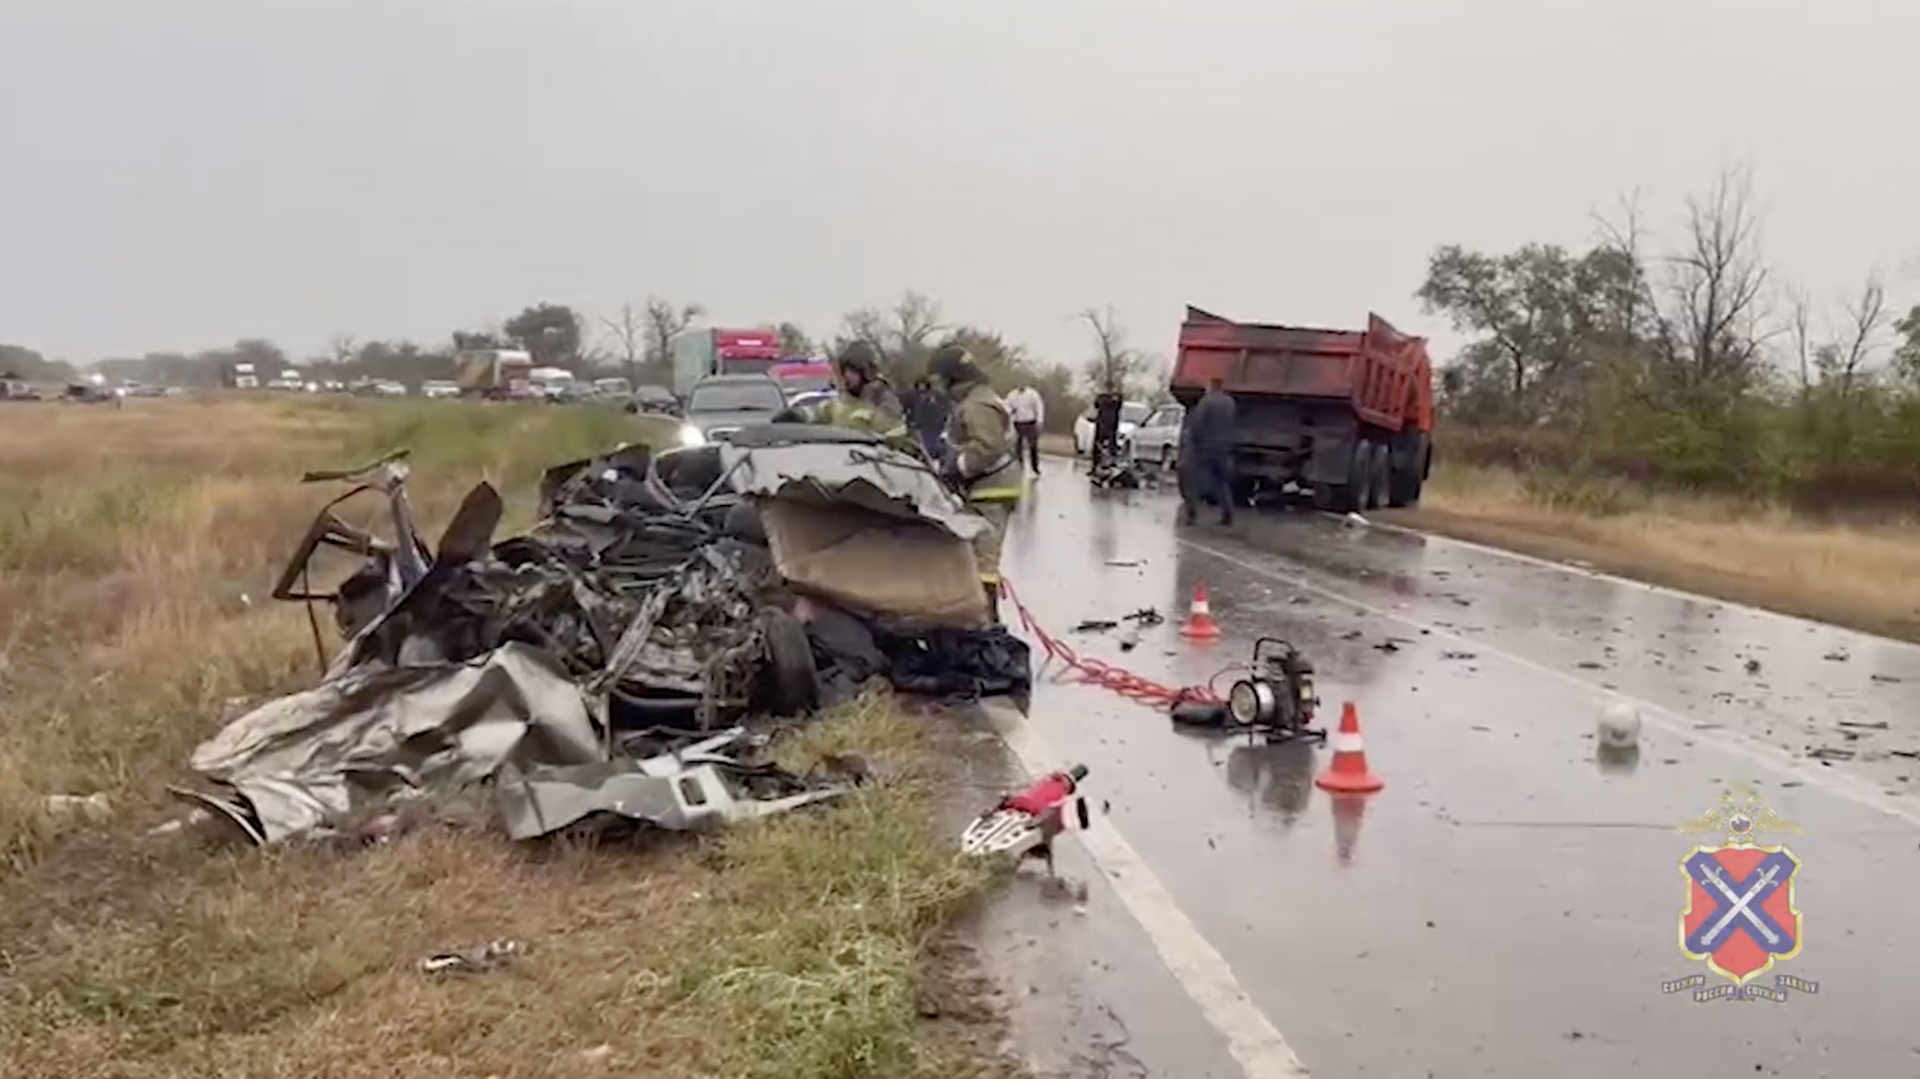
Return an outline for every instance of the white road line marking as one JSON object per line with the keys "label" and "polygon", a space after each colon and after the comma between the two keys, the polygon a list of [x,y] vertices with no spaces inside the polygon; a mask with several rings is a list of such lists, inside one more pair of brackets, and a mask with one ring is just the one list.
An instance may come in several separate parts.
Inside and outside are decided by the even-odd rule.
{"label": "white road line marking", "polygon": [[[1789,615],[1744,603],[1708,596],[1654,583],[1623,577],[1597,570],[1450,536],[1389,523],[1370,521],[1370,527],[1377,530],[1433,541],[1520,563],[1700,604],[1791,621],[1842,634],[1869,639],[1878,644],[1896,645],[1906,649],[1920,650],[1920,644],[1856,630],[1795,615]],[[1326,514],[1327,519],[1339,520],[1338,515]]]}
{"label": "white road line marking", "polygon": [[1640,709],[1643,719],[1675,735],[1710,746],[1813,787],[1819,787],[1909,824],[1920,827],[1920,808],[1868,781],[1823,767],[1817,762],[1798,758],[1767,743],[1727,730],[1702,731],[1693,727],[1693,720],[1681,713],[1488,644],[1485,640],[1444,628],[1342,594],[1296,574],[1283,573],[1203,543],[1179,537],[1177,543],[1260,576],[1290,584],[1377,617],[1389,619],[1439,639],[1454,641],[1600,697],[1629,703]]}
{"label": "white road line marking", "polygon": [[[1153,945],[1163,963],[1209,1022],[1226,1039],[1229,1051],[1248,1079],[1301,1079],[1310,1075],[1285,1039],[1243,989],[1228,964],[1182,910],[1142,857],[1129,845],[1108,816],[1088,830],[1073,833]],[[1064,763],[1051,752],[1033,724],[1011,707],[986,701],[985,708],[1000,735],[1026,771],[1035,777],[1062,768]]]}

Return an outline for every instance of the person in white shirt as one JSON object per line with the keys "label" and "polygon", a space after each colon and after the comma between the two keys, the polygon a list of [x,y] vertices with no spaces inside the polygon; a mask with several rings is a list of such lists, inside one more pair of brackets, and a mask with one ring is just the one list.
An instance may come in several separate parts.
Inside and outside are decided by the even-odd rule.
{"label": "person in white shirt", "polygon": [[1040,394],[1029,384],[1013,390],[1004,400],[1014,425],[1018,441],[1017,452],[1026,456],[1031,474],[1037,477],[1040,471],[1039,466],[1038,440],[1044,419],[1044,405]]}

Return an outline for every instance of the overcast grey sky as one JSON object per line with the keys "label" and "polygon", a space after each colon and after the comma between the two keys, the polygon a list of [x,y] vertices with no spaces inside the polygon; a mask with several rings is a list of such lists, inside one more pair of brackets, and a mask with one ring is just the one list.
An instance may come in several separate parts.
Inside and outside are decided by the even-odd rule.
{"label": "overcast grey sky", "polygon": [[706,302],[718,323],[792,319],[821,334],[847,309],[921,289],[954,317],[997,327],[1051,358],[1078,362],[1088,349],[1073,311],[1112,303],[1137,344],[1165,352],[1187,301],[1241,318],[1359,327],[1370,308],[1416,332],[1442,330],[1412,299],[1430,249],[1446,241],[1496,249],[1536,239],[1580,244],[1592,233],[1589,213],[1638,186],[1655,226],[1672,227],[1683,195],[1729,164],[1749,162],[1767,208],[1766,247],[1783,271],[1834,301],[1875,265],[1895,276],[1895,300],[1913,299],[1898,272],[1920,249],[1920,152],[1909,130],[1920,95],[1920,2],[1880,0],[846,0],[0,0],[0,338],[75,360],[218,345],[244,335],[272,336],[297,355],[319,351],[333,332],[434,339],[547,299],[599,315],[651,293]]}

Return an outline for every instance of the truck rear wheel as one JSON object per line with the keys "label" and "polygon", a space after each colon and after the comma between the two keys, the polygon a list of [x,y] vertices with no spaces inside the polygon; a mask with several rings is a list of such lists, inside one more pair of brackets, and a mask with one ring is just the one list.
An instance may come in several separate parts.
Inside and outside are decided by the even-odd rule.
{"label": "truck rear wheel", "polygon": [[1341,493],[1345,496],[1336,499],[1335,512],[1363,511],[1370,508],[1373,496],[1374,460],[1374,444],[1370,439],[1362,438],[1355,443],[1349,466],[1348,480]]}
{"label": "truck rear wheel", "polygon": [[1381,443],[1373,447],[1370,465],[1370,475],[1367,510],[1378,510],[1389,502],[1392,477],[1390,451],[1387,444]]}
{"label": "truck rear wheel", "polygon": [[1419,503],[1426,478],[1431,468],[1431,447],[1426,434],[1414,435],[1414,447],[1408,458],[1405,469],[1395,469],[1391,477],[1389,504],[1395,508],[1415,506]]}

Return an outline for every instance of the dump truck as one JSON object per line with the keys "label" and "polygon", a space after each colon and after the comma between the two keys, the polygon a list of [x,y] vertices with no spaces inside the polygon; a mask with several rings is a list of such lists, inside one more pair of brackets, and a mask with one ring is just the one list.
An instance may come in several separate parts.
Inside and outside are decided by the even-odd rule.
{"label": "dump truck", "polygon": [[1189,305],[1180,332],[1169,392],[1190,409],[1216,377],[1236,402],[1237,426],[1233,456],[1234,495],[1245,502],[1263,493],[1308,494],[1318,508],[1339,512],[1416,505],[1433,464],[1434,376],[1425,339],[1400,332],[1378,315],[1369,314],[1366,330],[1333,330],[1234,321]]}
{"label": "dump truck", "polygon": [[531,353],[523,350],[501,349],[480,349],[455,352],[454,358],[456,379],[462,394],[497,399],[533,397],[534,393],[531,376],[534,364]]}

